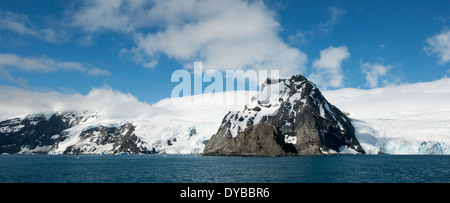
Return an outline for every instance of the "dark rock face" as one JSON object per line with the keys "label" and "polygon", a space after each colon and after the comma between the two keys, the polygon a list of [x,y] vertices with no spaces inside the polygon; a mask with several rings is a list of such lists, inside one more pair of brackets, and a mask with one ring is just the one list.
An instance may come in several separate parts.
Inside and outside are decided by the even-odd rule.
{"label": "dark rock face", "polygon": [[279,137],[276,129],[274,125],[268,121],[264,123],[258,124],[251,126],[247,128],[242,132],[238,134],[235,138],[231,139],[223,145],[210,150],[206,155],[236,156],[278,156],[286,154],[282,147],[278,142],[276,138]]}
{"label": "dark rock face", "polygon": [[47,153],[48,151],[54,143],[64,140],[65,136],[64,130],[71,127],[73,124],[69,118],[70,117],[75,116],[71,114],[53,114],[48,120],[44,115],[30,116],[23,119],[16,118],[7,120],[0,122],[0,154],[5,153],[11,153],[9,154],[17,153],[24,149],[34,150],[33,153]]}
{"label": "dark rock face", "polygon": [[323,96],[316,86],[301,75],[297,75],[289,79],[268,79],[262,86],[262,91],[252,99],[251,103],[245,106],[244,111],[230,112],[225,116],[217,133],[207,142],[203,154],[210,155],[268,156],[293,155],[311,155],[334,154],[343,152],[360,153],[365,153],[355,136],[355,130],[350,119],[337,108],[329,103]]}
{"label": "dark rock face", "polygon": [[80,139],[77,144],[67,147],[64,153],[67,154],[92,154],[97,152],[99,148],[103,147],[105,151],[106,150],[114,154],[121,153],[137,154],[140,153],[151,153],[148,149],[142,145],[146,144],[140,138],[135,135],[135,126],[129,123],[122,125],[118,127],[113,127],[99,126],[85,130],[80,134]]}
{"label": "dark rock face", "polygon": [[48,154],[53,152],[63,142],[71,136],[77,136],[77,142],[63,149],[65,154],[95,154],[106,153],[110,154],[123,153],[135,154],[142,153],[155,153],[155,151],[147,149],[143,140],[135,134],[135,126],[130,123],[126,123],[113,127],[99,125],[84,129],[79,134],[73,135],[69,135],[69,130],[90,118],[99,116],[96,114],[72,113],[56,113],[51,115],[30,115],[22,119],[18,118],[11,119],[0,122],[0,154],[6,153],[10,154],[21,153],[35,153]]}

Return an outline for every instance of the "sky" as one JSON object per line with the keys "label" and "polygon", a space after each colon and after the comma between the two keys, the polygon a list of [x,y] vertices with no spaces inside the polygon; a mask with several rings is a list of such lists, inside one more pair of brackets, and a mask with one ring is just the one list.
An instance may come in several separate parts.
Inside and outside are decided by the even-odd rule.
{"label": "sky", "polygon": [[[286,77],[296,74],[303,74],[322,89],[332,90],[346,88],[372,89],[382,87],[433,81],[450,77],[450,1],[441,0],[428,1],[406,0],[387,1],[381,0],[338,1],[304,0],[273,1],[267,0],[177,0],[76,0],[72,1],[50,0],[2,0],[0,4],[0,88],[9,91],[12,87],[35,92],[52,92],[87,95],[94,90],[105,88],[132,95],[140,101],[151,104],[171,96],[171,92],[179,83],[171,82],[171,76],[177,70],[186,70],[192,73],[194,62],[202,61],[203,71],[217,70],[223,73],[227,70],[279,70],[281,76]],[[204,87],[211,83],[204,83]]]}

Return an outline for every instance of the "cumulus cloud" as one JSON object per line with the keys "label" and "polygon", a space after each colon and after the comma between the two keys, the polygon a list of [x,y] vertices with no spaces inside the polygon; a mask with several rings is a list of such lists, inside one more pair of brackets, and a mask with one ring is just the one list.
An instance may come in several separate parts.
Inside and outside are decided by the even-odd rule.
{"label": "cumulus cloud", "polygon": [[213,69],[223,70],[228,69],[268,68],[281,70],[281,74],[288,75],[304,71],[307,57],[303,52],[286,44],[278,35],[280,24],[275,20],[272,12],[266,7],[262,1],[256,1],[230,0],[226,1],[214,0],[186,0],[182,1],[168,0],[145,1],[141,0],[128,1],[120,0],[98,0],[96,1],[84,1],[79,10],[73,14],[73,25],[78,26],[89,32],[115,31],[128,34],[133,37],[136,46],[123,49],[120,54],[130,55],[135,62],[146,67],[153,67],[158,64],[159,55],[163,54],[179,61],[187,66],[195,61],[203,61],[204,70]]}
{"label": "cumulus cloud", "polygon": [[59,30],[57,31],[51,28],[40,28],[33,23],[33,22],[29,20],[27,16],[15,13],[8,11],[4,11],[0,10],[0,30],[7,30],[23,36],[30,36],[42,40],[53,43],[57,43],[63,41],[64,37],[64,32]]}
{"label": "cumulus cloud", "polygon": [[[242,110],[244,103],[248,103],[251,98],[257,92],[249,91],[233,91],[214,94],[209,93],[205,94],[178,98],[167,98],[151,105],[140,101],[130,93],[125,93],[115,90],[110,87],[106,86],[98,88],[93,88],[85,95],[77,93],[69,94],[64,94],[57,92],[41,92],[13,87],[4,86],[0,86],[0,120],[3,120],[16,117],[24,117],[30,114],[45,114],[49,115],[56,112],[88,112],[92,113],[97,112],[100,116],[102,121],[115,123],[128,121],[132,122],[138,119],[156,118],[152,122],[163,121],[164,125],[169,125],[182,121],[209,122],[213,121],[219,124],[224,115],[231,110]],[[206,105],[186,104],[185,100],[191,100],[193,99],[203,99]],[[238,102],[232,105],[223,103],[223,98],[231,98]]]}
{"label": "cumulus cloud", "polygon": [[0,53],[0,78],[22,86],[26,86],[27,82],[26,78],[20,77],[16,78],[11,75],[11,72],[39,73],[47,73],[61,71],[74,71],[90,75],[91,76],[101,76],[110,75],[110,72],[106,70],[94,67],[77,62],[69,61],[61,61],[45,57],[24,57],[14,54],[6,53],[8,54]]}
{"label": "cumulus cloud", "polygon": [[149,1],[137,0],[85,0],[77,11],[73,12],[71,21],[74,26],[78,26],[87,31],[93,32],[98,31],[109,30],[123,32],[129,32],[141,27],[144,22],[143,17],[146,17],[144,13],[144,6],[151,3]]}
{"label": "cumulus cloud", "polygon": [[137,117],[141,115],[145,112],[149,112],[149,105],[138,101],[133,95],[124,93],[114,90],[109,87],[93,88],[87,95],[75,94],[68,95],[57,92],[39,92],[12,87],[0,86],[0,118],[4,119],[19,116],[25,116],[29,114],[41,113],[70,112],[74,111],[79,112],[87,111],[94,112],[98,112],[107,119],[119,119]]}
{"label": "cumulus cloud", "polygon": [[446,29],[445,28],[442,32],[434,36],[430,37],[425,41],[430,45],[423,48],[425,52],[426,52],[431,55],[436,54],[439,58],[438,64],[443,65],[450,61],[450,30]]}
{"label": "cumulus cloud", "polygon": [[370,63],[363,63],[361,60],[361,67],[362,71],[366,74],[366,83],[370,88],[374,88],[378,87],[379,77],[384,76],[394,67],[390,65],[387,65],[387,66],[377,63],[374,64]]}
{"label": "cumulus cloud", "polygon": [[320,59],[318,59],[313,62],[314,72],[309,76],[312,81],[323,88],[332,87],[339,87],[343,85],[343,78],[344,78],[342,70],[342,62],[350,58],[350,54],[346,46],[335,47],[331,46],[325,49],[320,52]]}

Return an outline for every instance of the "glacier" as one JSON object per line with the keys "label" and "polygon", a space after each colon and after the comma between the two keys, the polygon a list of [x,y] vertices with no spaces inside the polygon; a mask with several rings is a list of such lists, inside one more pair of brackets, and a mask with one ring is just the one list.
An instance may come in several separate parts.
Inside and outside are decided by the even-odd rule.
{"label": "glacier", "polygon": [[356,135],[366,153],[373,154],[381,153],[390,154],[416,154],[420,155],[431,154],[450,154],[450,105],[450,78],[444,78],[436,81],[394,86],[365,90],[349,88],[323,92],[324,96],[340,109],[349,113],[356,130]]}

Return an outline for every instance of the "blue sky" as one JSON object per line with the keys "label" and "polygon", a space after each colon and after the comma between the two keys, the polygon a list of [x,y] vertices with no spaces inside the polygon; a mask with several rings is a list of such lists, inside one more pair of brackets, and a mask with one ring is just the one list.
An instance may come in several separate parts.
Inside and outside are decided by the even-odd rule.
{"label": "blue sky", "polygon": [[179,1],[106,0],[102,1],[6,0],[0,2],[0,86],[11,86],[38,91],[55,91],[67,94],[87,94],[92,88],[107,87],[133,95],[141,101],[153,103],[170,96],[172,90],[177,84],[170,81],[172,73],[179,69],[192,70],[194,61],[203,61],[204,70],[215,69],[222,71],[229,69],[279,69],[285,75],[301,73],[312,80],[323,89],[357,88],[366,89],[393,85],[431,81],[450,76],[450,1],[417,1],[413,0],[381,1],[370,0],[342,1],[293,0],[289,1],[245,1],[241,0],[217,1],[183,0]]}

